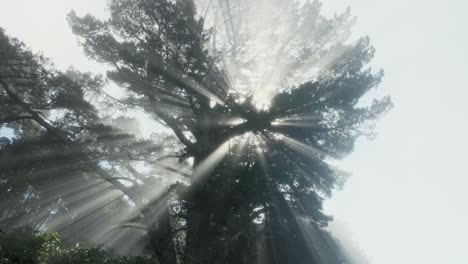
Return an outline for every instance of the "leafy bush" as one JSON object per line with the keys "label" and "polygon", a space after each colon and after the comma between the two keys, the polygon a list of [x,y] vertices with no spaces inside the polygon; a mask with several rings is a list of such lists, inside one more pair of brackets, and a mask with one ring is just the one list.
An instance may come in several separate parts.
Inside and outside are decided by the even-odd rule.
{"label": "leafy bush", "polygon": [[78,244],[74,247],[70,248],[65,248],[62,244],[58,233],[46,233],[42,234],[30,228],[19,228],[8,232],[0,232],[0,264],[147,264],[151,263],[149,259],[144,257],[134,257],[114,256],[109,252],[99,247],[91,246],[82,244]]}
{"label": "leafy bush", "polygon": [[116,264],[150,264],[149,260],[143,257],[126,257],[122,256],[116,257],[113,256],[108,252],[98,247],[92,247],[80,245],[71,249],[61,250],[57,253],[48,258],[47,264],[93,264],[97,263]]}

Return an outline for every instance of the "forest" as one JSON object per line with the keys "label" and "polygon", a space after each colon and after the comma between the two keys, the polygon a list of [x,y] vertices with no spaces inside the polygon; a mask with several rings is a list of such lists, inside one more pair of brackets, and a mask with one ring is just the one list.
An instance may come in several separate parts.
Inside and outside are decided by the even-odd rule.
{"label": "forest", "polygon": [[[111,0],[108,4],[109,18],[102,20],[90,14],[82,16],[71,10],[67,20],[86,56],[108,67],[107,75],[99,75],[88,69],[57,70],[47,55],[33,52],[20,40],[0,29],[0,263],[149,263],[172,264],[220,263],[327,264],[352,263],[340,243],[325,228],[333,218],[323,212],[323,202],[342,186],[349,174],[333,164],[351,153],[358,137],[375,137],[375,122],[392,108],[391,99],[366,97],[382,80],[384,71],[372,69],[370,64],[375,52],[368,37],[354,37],[352,31],[355,19],[350,10],[329,17],[322,14],[320,1],[176,0]],[[141,122],[154,122],[154,131],[141,132]],[[143,121],[127,115],[131,111],[143,114]]]}

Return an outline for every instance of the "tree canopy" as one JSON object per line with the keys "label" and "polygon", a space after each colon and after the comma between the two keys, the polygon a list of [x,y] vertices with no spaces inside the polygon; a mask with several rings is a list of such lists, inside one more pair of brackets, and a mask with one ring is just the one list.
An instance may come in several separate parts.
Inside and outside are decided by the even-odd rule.
{"label": "tree canopy", "polygon": [[[350,29],[355,20],[348,11],[330,18],[321,15],[321,2],[298,2],[272,1],[111,0],[109,4],[110,18],[102,21],[90,15],[81,17],[72,11],[67,19],[89,58],[108,64],[107,79],[117,84],[125,95],[117,98],[104,91],[105,78],[71,69],[66,72],[57,71],[42,55],[34,54],[19,41],[0,32],[0,125],[13,129],[14,137],[1,139],[0,151],[1,225],[7,229],[20,225],[30,225],[38,229],[56,230],[67,238],[105,242],[111,246],[134,253],[150,252],[159,263],[340,263],[344,260],[338,245],[323,229],[332,218],[322,212],[322,204],[344,180],[343,172],[329,164],[331,159],[343,158],[352,151],[357,137],[372,135],[374,121],[391,108],[388,96],[363,106],[361,98],[380,83],[384,72],[372,70],[368,65],[375,53],[367,36],[350,42]],[[139,109],[162,127],[148,139],[129,134],[137,123],[125,116],[104,115],[100,109],[115,113],[127,109]]]}

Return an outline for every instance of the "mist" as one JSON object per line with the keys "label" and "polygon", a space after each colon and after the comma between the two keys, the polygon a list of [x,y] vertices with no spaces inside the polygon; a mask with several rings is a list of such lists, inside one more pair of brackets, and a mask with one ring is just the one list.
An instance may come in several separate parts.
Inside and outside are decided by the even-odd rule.
{"label": "mist", "polygon": [[[296,27],[297,31],[291,31],[297,24],[296,17],[275,13],[279,5],[287,9],[288,4],[281,1],[253,1],[251,9],[243,10],[232,7],[231,20],[223,19],[220,14],[228,15],[222,2],[198,0],[198,16],[204,15],[206,28],[213,28],[216,38],[209,43],[211,54],[219,52],[226,71],[226,83],[239,97],[241,102],[252,100],[256,110],[268,110],[275,95],[285,91],[285,87],[294,87],[319,78],[320,70],[329,66],[348,49],[355,46],[359,38],[368,35],[377,52],[370,65],[375,73],[382,68],[385,73],[380,85],[360,99],[359,106],[370,106],[373,99],[390,95],[394,105],[393,109],[375,124],[375,134],[358,138],[350,156],[331,159],[333,165],[350,174],[342,187],[334,190],[332,197],[324,202],[325,212],[335,217],[327,228],[340,243],[351,263],[385,264],[390,263],[468,263],[468,258],[463,250],[463,238],[467,236],[468,208],[462,203],[468,198],[463,189],[465,183],[468,141],[467,104],[463,101],[468,95],[467,52],[468,37],[463,30],[468,24],[468,19],[464,13],[468,4],[462,1],[409,1],[331,0],[323,3],[323,13],[326,17],[341,16],[346,25],[341,31],[326,37],[320,55],[296,65],[286,63],[298,61],[302,53],[293,48],[286,52],[283,47],[300,47],[305,43],[316,41],[321,32],[318,27],[313,35],[307,25]],[[0,0],[0,25],[7,33],[23,41],[35,52],[41,52],[52,60],[58,69],[65,70],[71,65],[78,70],[104,74],[110,67],[92,60],[85,56],[76,36],[72,32],[66,20],[67,14],[73,9],[81,16],[90,13],[101,19],[109,18],[107,1],[70,1],[58,0],[36,1],[13,1]],[[90,212],[120,197],[118,193],[112,192],[99,195],[107,185],[89,182],[82,186],[65,181],[48,187],[53,194],[65,185],[69,186],[64,195],[73,201],[88,196],[89,200],[79,201],[76,209],[78,213]],[[117,245],[126,240],[135,242],[131,254],[139,254],[141,246],[134,233],[110,236],[106,232],[120,225],[119,220],[132,217],[139,205],[134,203],[113,216],[111,225],[100,223],[96,217],[87,220],[95,229],[84,230],[94,236],[89,240]],[[141,138],[154,139],[156,134],[165,132],[161,125],[140,110],[134,109],[121,114],[136,118],[140,124]],[[178,162],[165,160],[156,170],[156,180],[166,183],[165,175],[170,175],[172,182],[185,178],[182,173],[191,173],[189,162],[168,173],[163,166],[173,166]],[[211,153],[218,155],[200,166],[204,173],[211,170],[231,149],[230,141]],[[282,120],[283,126],[316,127],[310,116],[295,116],[296,120]],[[140,194],[148,201],[164,197],[162,189],[151,188]],[[109,82],[104,90],[120,99],[121,87]],[[289,145],[314,157],[321,155],[290,140]],[[62,226],[65,220],[57,218],[49,226]],[[233,52],[233,47],[245,43],[243,52]],[[95,186],[74,198],[75,192],[89,186]],[[1,127],[1,136],[12,134],[9,128]],[[196,92],[215,98],[200,87]],[[251,140],[253,148],[258,149],[261,143]],[[238,21],[235,26],[225,21]],[[122,248],[120,252],[129,252],[128,248]],[[80,231],[71,227],[71,233]],[[213,107],[220,107],[218,101]],[[95,233],[96,228],[103,232]]]}

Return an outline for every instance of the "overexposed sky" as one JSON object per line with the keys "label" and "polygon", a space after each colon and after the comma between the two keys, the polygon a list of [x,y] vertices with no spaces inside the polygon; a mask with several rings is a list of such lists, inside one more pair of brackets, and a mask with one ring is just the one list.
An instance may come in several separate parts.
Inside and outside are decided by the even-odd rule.
{"label": "overexposed sky", "polygon": [[[468,254],[465,249],[468,232],[468,183],[467,174],[468,154],[468,105],[465,101],[468,97],[468,2],[464,0],[326,0],[324,5],[327,10],[342,10],[349,5],[359,20],[355,30],[360,34],[369,35],[377,51],[373,66],[384,68],[386,75],[376,95],[391,94],[396,108],[379,122],[378,130],[379,136],[373,141],[359,140],[355,153],[339,164],[353,173],[342,191],[337,192],[327,206],[327,210],[335,216],[336,223],[331,226],[344,239],[353,243],[370,258],[372,264],[468,264]],[[71,64],[82,71],[101,72],[106,68],[85,58],[66,22],[66,14],[73,8],[80,14],[88,12],[105,17],[106,0],[0,0],[0,24],[8,33],[22,40],[36,51],[43,51],[46,56],[51,57],[59,68],[65,69]]]}
{"label": "overexposed sky", "polygon": [[73,9],[80,15],[91,13],[97,16],[106,17],[107,0],[0,0],[0,27],[4,28],[8,33],[24,42],[35,51],[42,51],[47,57],[52,58],[56,66],[60,69],[66,69],[72,64],[82,71],[103,72],[105,69],[101,64],[88,60],[84,55],[81,47],[77,45],[77,39],[70,29],[66,20],[67,14]]}
{"label": "overexposed sky", "polygon": [[458,264],[468,263],[468,254],[465,248],[468,231],[468,194],[467,187],[468,141],[468,105],[465,101],[468,97],[468,2],[460,0],[435,1],[427,0],[389,0],[385,1],[367,0],[329,0],[324,4],[349,5],[359,19],[356,31],[370,35],[377,52],[373,65],[384,68],[386,75],[378,93],[390,93],[395,103],[393,111],[381,121],[378,128],[379,136],[375,141],[360,143],[353,154],[341,165],[353,172],[343,191],[336,194],[329,204],[329,210],[336,216],[337,222],[345,224],[348,231],[366,254],[370,256],[375,264],[407,263],[412,264],[433,264],[437,263]]}

